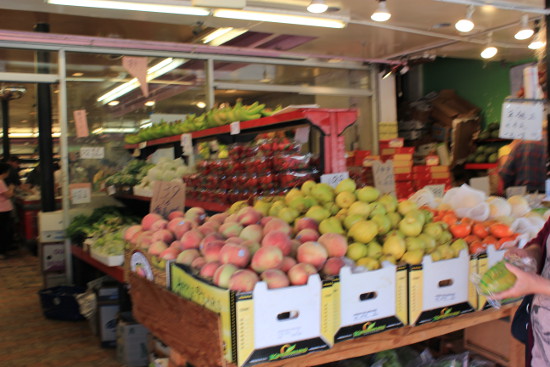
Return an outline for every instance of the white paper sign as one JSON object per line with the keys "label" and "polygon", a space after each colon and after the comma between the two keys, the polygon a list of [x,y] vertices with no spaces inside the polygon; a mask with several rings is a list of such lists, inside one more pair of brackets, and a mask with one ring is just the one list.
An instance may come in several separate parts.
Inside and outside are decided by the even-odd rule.
{"label": "white paper sign", "polygon": [[108,195],[113,195],[116,193],[116,189],[115,186],[110,185],[112,186],[107,186],[107,191]]}
{"label": "white paper sign", "polygon": [[80,183],[74,184],[69,185],[70,196],[72,204],[85,204],[91,202],[91,183]]}
{"label": "white paper sign", "polygon": [[435,197],[443,197],[444,195],[445,189],[445,185],[443,184],[440,184],[436,185],[427,185],[423,188],[425,188],[429,189],[433,193]]}
{"label": "white paper sign", "polygon": [[382,164],[380,161],[374,161],[372,165],[373,170],[374,182],[375,187],[382,193],[391,193],[395,194],[395,180],[394,175],[393,160],[388,160]]}
{"label": "white paper sign", "polygon": [[507,198],[517,195],[523,196],[527,194],[527,187],[525,186],[512,186],[507,188],[506,187],[505,193]]}
{"label": "white paper sign", "polygon": [[333,187],[335,187],[343,180],[349,178],[349,172],[345,172],[326,174],[322,175],[320,179],[321,183],[325,183]]}
{"label": "white paper sign", "polygon": [[104,147],[81,147],[80,150],[80,158],[83,159],[103,159],[105,156],[105,151]]}
{"label": "white paper sign", "polygon": [[188,155],[192,153],[193,151],[192,135],[188,133],[181,135],[181,144],[183,152],[184,155]]}
{"label": "white paper sign", "polygon": [[470,186],[475,189],[479,190],[483,192],[487,195],[489,196],[490,194],[490,183],[488,175],[483,177],[470,178]]}
{"label": "white paper sign", "polygon": [[296,142],[305,144],[309,141],[310,127],[308,126],[304,126],[306,127],[301,127],[296,129],[295,136],[294,138]]}
{"label": "white paper sign", "polygon": [[240,123],[239,121],[235,121],[230,124],[230,134],[232,135],[236,135],[240,133]]}
{"label": "white paper sign", "polygon": [[186,185],[182,182],[175,182],[153,181],[153,192],[150,207],[150,212],[159,214],[165,217],[167,217],[171,212],[184,210],[185,203]]}
{"label": "white paper sign", "polygon": [[505,102],[503,104],[499,136],[500,138],[507,139],[542,140],[543,103],[523,102]]}

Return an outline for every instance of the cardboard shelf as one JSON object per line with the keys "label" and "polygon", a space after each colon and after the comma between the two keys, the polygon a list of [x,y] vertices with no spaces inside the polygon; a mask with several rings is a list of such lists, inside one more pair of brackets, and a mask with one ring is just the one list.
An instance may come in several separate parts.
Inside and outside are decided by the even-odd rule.
{"label": "cardboard shelf", "polygon": [[[221,327],[218,315],[155,284],[130,272],[129,279],[133,304],[133,312],[137,320],[151,330],[151,332],[172,347],[179,361],[204,366],[236,366],[223,360],[223,347],[214,340],[220,340]],[[503,305],[500,309],[490,308],[419,326],[407,326],[337,343],[330,349],[292,358],[259,364],[258,367],[300,367],[313,366],[361,356],[420,342],[428,339],[514,315],[519,303]],[[173,312],[176,308],[180,312]]]}
{"label": "cardboard shelf", "polygon": [[72,255],[94,267],[106,274],[110,276],[122,284],[125,280],[124,277],[124,269],[120,266],[108,266],[95,259],[89,254],[82,249],[82,248],[78,246],[72,245],[71,250]]}

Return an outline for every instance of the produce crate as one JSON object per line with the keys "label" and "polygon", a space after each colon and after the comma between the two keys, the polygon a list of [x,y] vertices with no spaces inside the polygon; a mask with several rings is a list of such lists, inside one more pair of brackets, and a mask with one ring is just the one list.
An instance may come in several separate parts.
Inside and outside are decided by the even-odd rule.
{"label": "produce crate", "polygon": [[49,319],[68,321],[77,321],[84,320],[84,316],[81,315],[79,305],[76,299],[76,295],[85,292],[85,289],[81,287],[58,286],[41,290],[38,292],[40,299],[42,310],[45,317]]}
{"label": "produce crate", "polygon": [[333,293],[331,281],[323,285],[318,274],[310,275],[307,285],[272,289],[268,289],[265,282],[258,282],[253,291],[238,293],[217,287],[191,274],[188,268],[179,264],[171,263],[171,290],[182,297],[193,301],[215,312],[220,314],[223,342],[225,346],[225,359],[240,366],[249,366],[266,362],[280,360],[328,349],[332,338],[334,311]]}

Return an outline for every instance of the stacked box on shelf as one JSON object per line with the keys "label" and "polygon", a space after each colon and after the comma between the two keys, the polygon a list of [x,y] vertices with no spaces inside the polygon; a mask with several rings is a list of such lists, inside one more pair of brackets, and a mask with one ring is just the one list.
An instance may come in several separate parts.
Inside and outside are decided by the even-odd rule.
{"label": "stacked box on shelf", "polygon": [[415,190],[419,190],[428,185],[445,185],[445,190],[451,189],[451,176],[450,171],[448,166],[443,166],[439,165],[435,166],[421,165],[417,165],[412,168],[412,179],[414,183]]}
{"label": "stacked box on shelf", "polygon": [[419,139],[427,134],[429,130],[426,123],[421,121],[415,120],[409,120],[405,121],[399,121],[399,136],[407,140],[415,140]]}
{"label": "stacked box on shelf", "polygon": [[413,161],[414,147],[401,147],[399,148],[385,148],[381,150],[381,157],[383,161],[392,160],[394,169],[394,174],[396,193],[397,198],[407,198],[415,192],[414,186],[410,179],[411,171],[412,173]]}
{"label": "stacked box on shelf", "polygon": [[398,127],[397,122],[380,122],[378,126],[379,139],[380,141],[385,140],[391,139],[398,138]]}

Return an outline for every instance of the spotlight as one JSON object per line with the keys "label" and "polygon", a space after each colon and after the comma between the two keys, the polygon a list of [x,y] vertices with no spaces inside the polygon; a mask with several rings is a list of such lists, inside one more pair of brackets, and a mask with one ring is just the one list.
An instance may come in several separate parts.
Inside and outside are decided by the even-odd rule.
{"label": "spotlight", "polygon": [[497,48],[491,45],[492,41],[492,33],[491,31],[488,35],[488,40],[486,48],[481,52],[480,56],[485,59],[489,59],[494,57],[497,54],[498,50]]}
{"label": "spotlight", "polygon": [[535,35],[533,39],[529,45],[528,46],[529,49],[537,50],[546,46],[546,43],[542,36],[540,32],[539,22],[541,21],[537,20],[536,19],[534,28]]}
{"label": "spotlight", "polygon": [[311,3],[308,5],[307,10],[312,13],[316,13],[317,14],[326,12],[328,8],[328,6],[325,2],[325,0],[311,0]]}
{"label": "spotlight", "polygon": [[519,40],[524,40],[529,38],[534,34],[534,30],[533,29],[529,27],[528,20],[528,15],[524,14],[521,19],[520,24],[520,28],[514,37]]}
{"label": "spotlight", "polygon": [[384,22],[390,19],[391,18],[391,14],[387,8],[386,1],[387,0],[379,0],[378,3],[378,7],[372,15],[371,14],[371,19],[374,21],[380,22]]}
{"label": "spotlight", "polygon": [[473,5],[469,5],[467,9],[466,17],[462,19],[461,19],[455,23],[455,28],[460,32],[466,33],[471,31],[474,27],[474,24],[472,20],[471,20],[473,13],[475,9]]}

